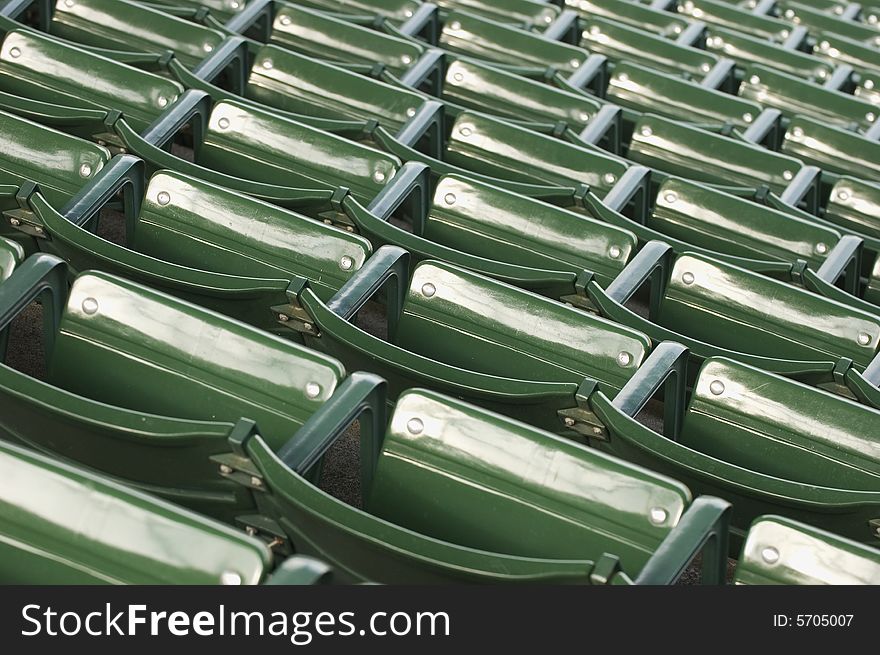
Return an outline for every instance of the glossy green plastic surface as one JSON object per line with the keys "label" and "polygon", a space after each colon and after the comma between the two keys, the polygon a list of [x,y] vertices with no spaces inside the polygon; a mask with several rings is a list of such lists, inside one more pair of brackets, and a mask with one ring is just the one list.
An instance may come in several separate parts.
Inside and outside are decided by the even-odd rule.
{"label": "glossy green plastic surface", "polygon": [[650,341],[642,334],[562,304],[451,266],[435,262],[422,262],[414,270],[398,328],[396,344],[426,356],[460,367],[505,377],[552,382],[579,382],[586,376],[617,389],[632,375],[651,347]]}
{"label": "glossy green plastic surface", "polygon": [[682,0],[675,3],[678,13],[709,24],[729,29],[763,39],[780,42],[784,41],[790,34],[791,26],[785,21],[764,15],[760,15],[727,3],[714,0]]}
{"label": "glossy green plastic surface", "polygon": [[624,160],[612,156],[600,150],[571,144],[479,113],[469,111],[461,114],[455,119],[447,146],[446,158],[448,162],[481,174],[514,181],[562,185],[587,184],[598,193],[607,192],[620,178],[628,167]]}
{"label": "glossy green plastic surface", "polygon": [[[50,383],[100,402],[150,413],[193,420],[236,421],[243,416],[257,421],[265,437],[278,444],[284,443],[311,414],[331,395],[345,371],[338,362],[292,343],[154,291],[103,273],[80,274],[72,288],[48,366]],[[103,373],[93,378],[80,375],[85,366]]]}
{"label": "glossy green plastic surface", "polygon": [[654,9],[637,3],[624,0],[566,0],[566,8],[574,10],[586,19],[593,17],[610,19],[636,29],[657,34],[669,38],[673,38],[684,30],[688,25],[688,19],[677,16],[672,12]]}
{"label": "glossy green plastic surface", "polygon": [[678,257],[669,275],[667,289],[658,311],[657,322],[687,335],[725,348],[773,358],[800,360],[836,360],[842,357],[849,357],[859,366],[866,366],[877,352],[880,341],[880,318],[776,280],[701,256],[686,254]]}
{"label": "glossy green plastic surface", "polygon": [[425,224],[424,237],[476,255],[526,266],[554,269],[555,261],[593,272],[603,281],[610,282],[619,272],[634,253],[638,242],[635,235],[622,229],[596,221],[582,214],[555,207],[485,184],[450,174],[441,178],[435,188],[433,203]]}
{"label": "glossy green plastic surface", "polygon": [[736,256],[758,259],[776,259],[787,261],[801,258],[818,268],[841,238],[840,232],[754,202],[680,178],[669,178],[660,186],[652,212],[645,224],[665,234],[708,249]]}
{"label": "glossy green plastic surface", "polygon": [[69,106],[119,110],[134,128],[143,129],[153,122],[183,91],[183,86],[171,80],[88,52],[53,38],[29,31],[15,30],[7,33],[0,48],[0,87],[4,91],[36,100]]}
{"label": "glossy green plastic surface", "polygon": [[741,585],[880,585],[880,550],[868,547],[823,530],[779,516],[764,516],[757,519],[750,528],[736,567],[734,582]]}
{"label": "glossy green plastic surface", "polygon": [[273,107],[295,113],[324,118],[357,119],[375,119],[390,130],[396,131],[412,116],[425,100],[420,94],[333,66],[273,45],[261,46],[255,55],[246,90],[247,97]]}
{"label": "glossy green plastic surface", "polygon": [[582,21],[582,47],[606,56],[613,61],[631,62],[668,72],[689,74],[701,78],[718,63],[718,57],[712,53],[689,46],[678,45],[674,41],[629,27],[620,23],[600,18],[591,17]]}
{"label": "glossy green plastic surface", "polygon": [[171,49],[178,58],[190,67],[200,62],[218,47],[226,36],[221,32],[127,0],[75,0],[75,2],[57,2],[50,27],[51,33],[68,40],[100,48],[144,52],[159,52]]}
{"label": "glossy green plastic surface", "polygon": [[577,94],[560,89],[471,60],[459,59],[448,63],[443,90],[443,99],[479,111],[519,120],[562,121],[578,131],[584,128],[601,108],[602,103],[584,94]]}
{"label": "glossy green plastic surface", "polygon": [[607,94],[608,99],[622,106],[643,112],[656,114],[679,120],[700,123],[731,123],[740,128],[745,128],[761,113],[762,107],[758,102],[737,98],[729,94],[703,87],[674,75],[662,73],[633,63],[620,62],[609,79]]}
{"label": "glossy green plastic surface", "polygon": [[0,443],[0,467],[5,483],[0,490],[0,580],[6,584],[258,584],[262,579],[272,557],[264,545],[238,531],[128,488],[95,474],[8,444]]}
{"label": "glossy green plastic surface", "polygon": [[554,66],[557,70],[571,73],[584,64],[590,53],[585,49],[544,38],[537,34],[463,12],[450,12],[440,36],[440,45],[450,51],[486,60],[517,66]]}
{"label": "glossy green plastic surface", "polygon": [[20,245],[15,242],[6,239],[0,238],[0,282],[7,280],[18,264],[22,261],[24,254]]}
{"label": "glossy green plastic surface", "polygon": [[526,25],[532,24],[540,28],[549,24],[559,15],[560,11],[556,5],[540,0],[440,0],[434,3],[443,9],[464,11],[476,15],[503,22],[517,23]]}
{"label": "glossy green plastic surface", "polygon": [[762,105],[778,109],[787,117],[792,118],[798,115],[810,117],[825,123],[848,127],[853,123],[862,129],[870,128],[876,118],[878,109],[870,103],[856,98],[852,95],[833,90],[824,89],[820,85],[762,66],[752,66],[746,72],[739,90],[739,95]]}
{"label": "glossy green plastic surface", "polygon": [[819,10],[791,0],[780,0],[779,5],[783,18],[795,24],[804,26],[812,33],[824,32],[835,34],[873,46],[880,46],[880,29],[871,25],[851,20],[842,19],[831,13]]}
{"label": "glossy green plastic surface", "polygon": [[271,36],[272,43],[321,59],[370,64],[382,63],[398,74],[410,67],[425,51],[424,47],[416,43],[340,20],[327,15],[290,4],[285,4],[279,8],[274,21]]}
{"label": "glossy green plastic surface", "polygon": [[655,115],[644,115],[636,122],[628,154],[629,159],[665,172],[696,180],[730,186],[757,187],[764,184],[779,194],[785,189],[804,164],[794,158],[769,151],[759,146],[725,137],[721,135],[685,125]]}
{"label": "glossy green plastic surface", "polygon": [[[0,114],[0,183],[18,185],[27,180],[37,180],[46,199],[58,206],[63,205],[109,161],[111,153],[104,147],[42,126],[22,118],[5,113]],[[52,152],[52,157],[45,157],[47,151]]]}
{"label": "glossy green plastic surface", "polygon": [[421,0],[307,0],[296,3],[300,5],[324,11],[338,13],[349,13],[357,15],[374,15],[386,17],[399,22],[410,18],[418,8]]}
{"label": "glossy green plastic surface", "polygon": [[849,229],[871,236],[880,238],[880,186],[863,180],[843,175],[834,185],[831,191],[824,216],[828,220]]}
{"label": "glossy green plastic surface", "polygon": [[[398,402],[384,442],[367,507],[378,516],[430,536],[464,546],[525,557],[557,559],[596,559],[606,552],[620,557],[623,571],[634,577],[690,503],[690,494],[684,486],[566,440],[427,391],[406,392]],[[658,523],[650,518],[662,510],[663,520]],[[414,423],[422,428],[413,432]]]}
{"label": "glossy green plastic surface", "polygon": [[870,181],[880,181],[880,144],[875,140],[868,139],[857,133],[801,116],[791,120],[782,145],[781,151],[828,171],[855,176]]}
{"label": "glossy green plastic surface", "polygon": [[238,177],[289,186],[299,185],[308,188],[348,187],[358,199],[370,201],[393,176],[401,164],[397,158],[374,149],[276,115],[269,111],[225,100],[214,106],[197,163]]}
{"label": "glossy green plastic surface", "polygon": [[840,397],[726,359],[710,359],[705,362],[699,373],[678,441],[684,445],[726,462],[771,476],[817,486],[880,492],[880,412]]}
{"label": "glossy green plastic surface", "polygon": [[804,53],[786,48],[762,39],[756,38],[734,31],[718,27],[710,26],[707,31],[706,47],[709,51],[734,60],[739,66],[746,68],[752,65],[764,65],[803,78],[815,78],[821,81],[831,75],[834,69],[833,65]]}
{"label": "glossy green plastic surface", "polygon": [[829,65],[848,64],[852,66],[861,74],[877,75],[880,70],[880,54],[877,47],[847,38],[833,33],[822,32],[817,34],[813,50],[814,55],[821,60],[827,61]]}

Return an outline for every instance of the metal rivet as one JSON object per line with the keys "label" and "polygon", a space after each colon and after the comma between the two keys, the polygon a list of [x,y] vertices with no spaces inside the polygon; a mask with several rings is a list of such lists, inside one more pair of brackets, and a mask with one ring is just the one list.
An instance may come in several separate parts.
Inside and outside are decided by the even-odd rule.
{"label": "metal rivet", "polygon": [[219,468],[220,472],[223,474],[230,474],[234,471],[233,470],[230,466],[223,464],[221,464]]}
{"label": "metal rivet", "polygon": [[790,170],[787,170],[783,171],[782,176],[784,180],[789,181],[793,179],[793,175],[791,171]]}
{"label": "metal rivet", "polygon": [[416,109],[413,107],[411,107],[406,110],[406,116],[412,118],[416,113]]}
{"label": "metal rivet", "polygon": [[821,242],[816,245],[815,249],[817,253],[823,255],[827,253],[828,252],[828,248],[827,244]]}
{"label": "metal rivet", "polygon": [[633,358],[631,354],[625,351],[621,351],[617,357],[617,362],[621,367],[625,367],[629,366],[632,362]]}
{"label": "metal rivet", "polygon": [[804,132],[802,128],[800,127],[794,127],[791,132],[792,136],[796,138],[800,138],[804,136]]}
{"label": "metal rivet", "polygon": [[321,391],[321,386],[314,382],[309,382],[306,386],[306,395],[312,399],[316,398],[320,395]]}
{"label": "metal rivet", "polygon": [[576,69],[579,68],[581,62],[577,59],[571,59],[569,63],[571,67]]}
{"label": "metal rivet", "polygon": [[574,426],[576,422],[574,418],[569,417],[565,417],[564,420],[564,424],[568,427],[572,427]]}
{"label": "metal rivet", "polygon": [[785,29],[782,29],[779,34],[780,38],[784,39],[788,38],[790,34],[789,30]]}
{"label": "metal rivet", "polygon": [[157,103],[160,108],[162,108],[166,107],[168,103],[168,99],[164,96],[159,96],[157,99]]}
{"label": "metal rivet", "polygon": [[274,65],[272,60],[271,59],[267,59],[262,62],[262,67],[265,69],[272,69]]}
{"label": "metal rivet", "polygon": [[386,179],[386,174],[380,170],[376,170],[373,175],[373,180],[377,183],[383,183]]}
{"label": "metal rivet", "polygon": [[171,197],[169,193],[165,191],[163,191],[158,194],[157,199],[158,203],[163,206],[167,205],[171,202]]}
{"label": "metal rivet", "polygon": [[874,113],[872,112],[867,112],[865,117],[868,122],[874,122],[876,117]]}
{"label": "metal rivet", "polygon": [[354,264],[354,260],[348,256],[343,256],[340,261],[340,265],[341,269],[346,271],[351,270]]}
{"label": "metal rivet", "polygon": [[611,173],[607,173],[603,176],[603,180],[606,184],[611,185],[615,183],[617,179],[615,175]]}
{"label": "metal rivet", "polygon": [[472,133],[472,128],[471,128],[467,126],[464,126],[460,128],[459,132],[462,136],[467,137],[471,135]]}
{"label": "metal rivet", "polygon": [[595,25],[594,25],[589,28],[589,34],[594,35],[598,35],[601,31],[600,27]]}
{"label": "metal rivet", "polygon": [[719,380],[715,380],[711,382],[709,387],[712,394],[717,396],[723,394],[725,390],[725,386],[723,382]]}
{"label": "metal rivet", "polygon": [[820,42],[819,46],[820,50],[828,50],[830,47],[830,43],[826,40],[821,42]]}
{"label": "metal rivet", "polygon": [[743,114],[742,118],[745,123],[751,123],[753,119],[753,118],[752,114],[747,112]]}
{"label": "metal rivet", "polygon": [[457,72],[453,74],[453,80],[456,82],[461,82],[464,80],[464,76],[461,72]]}
{"label": "metal rivet", "polygon": [[257,477],[253,476],[250,479],[250,484],[254,487],[255,487],[259,488],[263,486],[263,483],[261,479]]}
{"label": "metal rivet", "polygon": [[311,323],[303,323],[303,329],[306,331],[311,331],[313,327]]}
{"label": "metal rivet", "polygon": [[672,204],[676,202],[678,198],[677,193],[670,191],[664,194],[664,199],[668,204]]}
{"label": "metal rivet", "polygon": [[436,288],[432,283],[427,283],[422,286],[421,291],[424,296],[429,298],[434,296],[436,292]]}
{"label": "metal rivet", "polygon": [[220,581],[222,585],[231,586],[237,586],[242,584],[242,579],[240,575],[234,572],[227,571],[221,574]]}
{"label": "metal rivet", "polygon": [[290,25],[292,21],[290,17],[286,15],[283,15],[280,19],[280,21],[282,25],[286,26]]}
{"label": "metal rivet", "polygon": [[870,90],[874,88],[874,81],[870,79],[866,79],[862,85],[864,89]]}
{"label": "metal rivet", "polygon": [[848,192],[844,190],[839,190],[836,195],[839,200],[844,201],[848,200],[850,196]]}
{"label": "metal rivet", "polygon": [[41,235],[44,234],[44,229],[40,226],[34,226],[34,230],[37,235]]}
{"label": "metal rivet", "polygon": [[290,319],[290,317],[284,314],[278,314],[278,320],[282,322],[288,322]]}
{"label": "metal rivet", "polygon": [[652,136],[653,132],[650,126],[645,126],[641,128],[640,132],[642,136],[648,137]]}
{"label": "metal rivet", "polygon": [[402,55],[401,60],[404,65],[408,65],[412,63],[412,57],[409,55]]}
{"label": "metal rivet", "polygon": [[717,47],[721,45],[722,41],[720,37],[715,36],[708,39],[707,40],[707,45],[710,47]]}
{"label": "metal rivet", "polygon": [[543,16],[543,21],[547,24],[548,24],[552,23],[553,19],[553,15],[549,14]]}
{"label": "metal rivet", "polygon": [[816,73],[818,77],[824,79],[827,75],[827,71],[823,68],[821,69],[817,69],[817,73]]}
{"label": "metal rivet", "polygon": [[774,564],[778,561],[780,557],[780,553],[776,548],[772,547],[765,547],[761,552],[761,556],[764,561],[769,564]]}
{"label": "metal rivet", "polygon": [[694,274],[690,272],[684,272],[682,275],[682,282],[687,285],[693,284],[695,280]]}
{"label": "metal rivet", "polygon": [[876,24],[878,21],[878,16],[873,14],[872,14],[867,17],[867,22],[870,24]]}
{"label": "metal rivet", "polygon": [[444,197],[444,202],[448,205],[454,205],[457,199],[454,193],[447,193]]}
{"label": "metal rivet", "polygon": [[82,301],[82,309],[85,314],[89,315],[93,315],[99,310],[99,305],[96,299],[92,297],[88,297]]}
{"label": "metal rivet", "polygon": [[421,433],[424,429],[424,423],[418,418],[411,418],[407,423],[407,430],[412,434],[416,435]]}
{"label": "metal rivet", "polygon": [[752,75],[749,79],[749,83],[755,85],[759,84],[760,82],[760,77],[756,75]]}
{"label": "metal rivet", "polygon": [[668,515],[667,511],[662,508],[652,508],[650,511],[650,519],[652,523],[656,525],[660,525],[664,523],[667,519]]}
{"label": "metal rivet", "polygon": [[865,332],[860,332],[858,336],[858,343],[863,346],[867,346],[871,343],[872,339],[871,335]]}
{"label": "metal rivet", "polygon": [[408,9],[404,11],[404,17],[407,18],[411,18],[413,15],[413,11]]}
{"label": "metal rivet", "polygon": [[677,25],[674,25],[672,28],[672,32],[675,34],[680,34],[682,30],[681,31],[681,26]]}
{"label": "metal rivet", "polygon": [[582,122],[586,123],[590,118],[590,114],[584,111],[582,111],[578,114],[578,118],[580,122]]}
{"label": "metal rivet", "polygon": [[73,7],[75,3],[74,4],[74,0],[65,0],[65,6],[69,7]]}
{"label": "metal rivet", "polygon": [[459,21],[454,21],[448,26],[453,30],[457,30],[461,29],[461,25]]}
{"label": "metal rivet", "polygon": [[21,50],[17,47],[12,47],[9,52],[10,56],[13,58],[17,58],[21,56]]}
{"label": "metal rivet", "polygon": [[705,62],[700,65],[700,68],[701,72],[707,73],[712,69],[711,65],[707,62]]}
{"label": "metal rivet", "polygon": [[628,82],[629,80],[628,74],[624,73],[622,73],[618,75],[618,80],[621,82]]}
{"label": "metal rivet", "polygon": [[227,117],[223,117],[218,120],[218,127],[221,129],[226,129],[230,127],[230,121]]}
{"label": "metal rivet", "polygon": [[11,226],[16,227],[21,225],[21,220],[20,220],[16,218],[11,218],[10,217],[9,222]]}
{"label": "metal rivet", "polygon": [[838,15],[842,13],[843,9],[843,7],[839,5],[833,8],[833,12]]}
{"label": "metal rivet", "polygon": [[83,177],[89,177],[92,173],[92,169],[91,165],[86,163],[81,165],[79,173]]}
{"label": "metal rivet", "polygon": [[205,43],[203,46],[203,50],[208,53],[212,52],[214,48],[214,46],[213,45],[209,43]]}
{"label": "metal rivet", "polygon": [[609,256],[613,259],[617,259],[621,256],[622,252],[621,247],[614,245],[609,250]]}

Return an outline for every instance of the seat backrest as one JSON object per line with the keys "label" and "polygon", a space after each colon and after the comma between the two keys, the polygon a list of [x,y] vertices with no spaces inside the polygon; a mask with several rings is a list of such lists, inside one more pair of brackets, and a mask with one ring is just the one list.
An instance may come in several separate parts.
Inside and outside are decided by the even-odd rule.
{"label": "seat backrest", "polygon": [[829,32],[822,31],[814,34],[815,40],[813,47],[813,54],[829,66],[838,65],[842,63],[850,65],[863,77],[876,75],[880,67],[880,54],[877,47],[857,41]]}
{"label": "seat backrest", "polygon": [[440,262],[426,261],[415,267],[398,328],[397,341],[400,346],[454,366],[505,377],[543,381],[581,382],[585,376],[596,380],[611,389],[618,389],[629,379],[644,359],[651,346],[650,340],[641,333],[555,301]]}
{"label": "seat backrest", "polygon": [[210,10],[212,16],[222,22],[224,22],[245,8],[246,3],[241,0],[157,0],[157,3],[175,5],[179,6],[184,5],[196,9],[202,9],[206,8]]}
{"label": "seat backrest", "polygon": [[568,186],[586,184],[601,195],[610,190],[628,168],[624,161],[598,149],[583,147],[523,128],[486,115],[468,111],[460,114],[453,124],[447,146],[447,160],[451,163],[482,174],[516,181],[545,183]]}
{"label": "seat backrest", "polygon": [[583,129],[601,108],[601,103],[582,94],[577,94],[470,60],[459,59],[448,63],[443,90],[444,99],[478,111],[509,117],[519,120],[558,121],[564,122],[578,130]]}
{"label": "seat backrest", "polygon": [[734,580],[735,584],[748,585],[786,584],[813,585],[827,584],[842,585],[880,585],[880,550],[838,536],[820,529],[779,516],[762,516],[757,519],[750,528],[737,564]]}
{"label": "seat backrest", "polygon": [[182,418],[234,422],[243,417],[255,420],[265,438],[274,445],[282,445],[333,392],[346,373],[338,361],[263,331],[106,273],[89,272],[79,275],[72,287],[48,364],[48,381],[65,389],[96,400],[149,413]]}
{"label": "seat backrest", "polygon": [[791,119],[780,151],[831,172],[852,175],[875,182],[880,181],[880,142],[866,138],[861,134],[802,116],[797,116]]}
{"label": "seat backrest", "polygon": [[780,359],[835,360],[844,357],[850,358],[859,366],[866,366],[877,353],[880,342],[880,318],[802,289],[738,267],[692,253],[684,253],[677,258],[668,278],[668,286],[657,313],[657,322],[695,338],[726,348]]}
{"label": "seat backrest", "polygon": [[270,552],[260,542],[233,528],[138,492],[94,473],[9,444],[0,443],[0,473],[5,481],[0,491],[0,581],[5,584],[258,584],[270,565]]}
{"label": "seat backrest", "polygon": [[688,73],[697,77],[702,77],[718,63],[718,57],[711,53],[693,47],[676,44],[673,40],[645,32],[614,21],[595,17],[590,17],[581,21],[582,33],[581,46],[595,52],[606,56],[613,61],[621,61],[634,62],[665,71],[677,73]]}
{"label": "seat backrest", "polygon": [[730,186],[757,187],[766,184],[773,192],[781,193],[804,165],[798,159],[769,151],[756,145],[652,115],[646,114],[639,118],[635,125],[628,154],[629,159],[656,169],[695,180]]}
{"label": "seat backrest", "polygon": [[855,178],[842,175],[833,186],[826,207],[825,218],[830,221],[842,226],[871,236],[880,238],[880,185]]}
{"label": "seat backrest", "polygon": [[382,63],[395,72],[400,73],[408,68],[425,52],[425,47],[411,41],[337,19],[322,13],[287,3],[278,8],[272,28],[270,42],[321,59],[370,64]]}
{"label": "seat backrest", "polygon": [[559,15],[561,10],[554,4],[545,2],[541,0],[440,0],[434,3],[444,9],[465,11],[480,16],[501,22],[522,24],[527,26],[532,25],[540,29],[549,24]]}
{"label": "seat backrest", "polygon": [[566,7],[575,11],[585,18],[597,17],[609,19],[636,29],[660,35],[666,37],[673,37],[683,32],[688,27],[688,20],[670,11],[653,9],[647,5],[623,0],[566,0]]}
{"label": "seat backrest", "polygon": [[259,47],[255,55],[246,91],[248,97],[271,106],[295,113],[327,118],[354,119],[374,119],[392,132],[396,131],[413,116],[426,99],[420,94],[355,73],[273,45]]}
{"label": "seat backrest", "polygon": [[9,278],[14,270],[21,262],[24,256],[24,252],[21,246],[16,242],[0,237],[0,282]]}
{"label": "seat backrest", "polygon": [[7,33],[0,48],[0,89],[14,94],[46,102],[77,107],[83,106],[120,110],[136,129],[142,130],[156,119],[184,90],[180,84],[167,78],[126,65],[67,44],[55,38],[24,30],[14,30]]}
{"label": "seat backrest", "polygon": [[50,27],[51,33],[72,41],[96,47],[128,51],[161,52],[172,50],[185,65],[195,65],[216,49],[225,38],[221,31],[173,16],[147,6],[124,0],[77,0],[73,2],[57,2]]}
{"label": "seat backrest", "polygon": [[199,153],[198,163],[233,175],[266,183],[313,188],[348,187],[360,200],[371,200],[396,173],[401,163],[396,157],[329,133],[248,105],[229,101],[216,103],[211,114],[206,135]]}
{"label": "seat backrest", "polygon": [[857,98],[850,94],[827,89],[798,77],[763,66],[755,65],[747,70],[739,90],[740,96],[780,110],[786,116],[790,118],[800,115],[846,127],[855,124],[864,129],[870,127],[876,119],[879,110],[873,104]]}
{"label": "seat backrest", "polygon": [[386,435],[368,501],[368,508],[379,516],[425,534],[470,547],[502,553],[534,557],[592,559],[608,553],[619,556],[625,573],[635,574],[679,520],[691,500],[689,491],[681,484],[599,452],[501,416],[428,391],[414,390],[401,395]]}
{"label": "seat backrest", "polygon": [[480,182],[454,175],[441,177],[435,188],[434,200],[425,224],[425,238],[480,256],[525,266],[553,269],[554,262],[564,262],[568,265],[594,272],[606,283],[614,278],[626,264],[636,249],[637,239],[631,232],[592,219],[583,214],[556,207]]}
{"label": "seat backrest", "polygon": [[130,246],[138,251],[182,265],[226,274],[265,278],[299,276],[306,277],[320,297],[327,298],[340,288],[363,264],[372,252],[371,244],[365,238],[336,229],[298,214],[171,171],[159,171],[150,181]]}
{"label": "seat backrest", "polygon": [[835,66],[810,55],[778,45],[766,40],[750,36],[741,32],[710,26],[707,31],[706,46],[707,50],[732,59],[743,68],[757,64],[776,69],[803,78],[827,79],[833,72]]}
{"label": "seat backrest", "polygon": [[615,68],[610,77],[606,96],[613,102],[638,111],[657,114],[679,120],[701,123],[730,123],[741,128],[747,127],[762,111],[760,103],[736,98],[729,94],[700,86],[675,75],[663,73],[633,63],[621,62]]}
{"label": "seat backrest", "polygon": [[464,12],[453,11],[449,13],[442,30],[439,42],[444,49],[482,59],[517,66],[553,67],[560,71],[571,73],[584,64],[590,53],[582,48],[545,38],[538,34]]}
{"label": "seat backrest", "polygon": [[880,30],[875,26],[852,20],[843,19],[831,13],[809,6],[808,2],[803,3],[790,0],[780,0],[779,7],[784,19],[806,27],[811,33],[820,32],[826,32],[839,35],[875,47],[880,45]]}
{"label": "seat backrest", "polygon": [[728,359],[710,358],[705,361],[698,375],[678,441],[684,445],[720,460],[771,476],[816,486],[871,491],[880,489],[880,412],[844,398]]}
{"label": "seat backrest", "polygon": [[359,15],[374,15],[386,17],[398,22],[403,21],[413,16],[422,0],[301,0],[297,4],[329,12],[341,12]]}
{"label": "seat backrest", "polygon": [[686,0],[677,4],[677,9],[680,14],[717,26],[730,29],[759,38],[779,42],[783,42],[789,35],[792,28],[790,24],[783,20],[753,13],[747,9],[735,5],[728,2],[712,0]]}
{"label": "seat backrest", "polygon": [[757,259],[777,259],[790,262],[799,257],[818,268],[841,238],[841,232],[740,197],[680,178],[670,177],[659,187],[652,213],[645,223],[661,232],[697,246],[732,255]]}
{"label": "seat backrest", "polygon": [[0,184],[20,184],[27,179],[38,183],[43,194],[50,203],[60,208],[110,160],[110,152],[104,147],[38,124],[11,114],[0,112]]}

